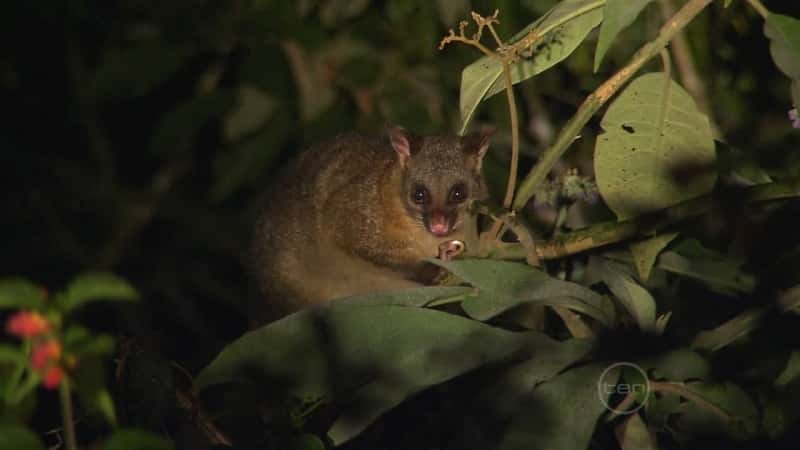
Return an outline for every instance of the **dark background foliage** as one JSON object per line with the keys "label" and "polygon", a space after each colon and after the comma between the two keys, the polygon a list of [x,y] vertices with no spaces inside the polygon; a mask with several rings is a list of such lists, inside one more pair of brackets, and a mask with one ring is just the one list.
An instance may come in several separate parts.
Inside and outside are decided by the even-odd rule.
{"label": "dark background foliage", "polygon": [[[247,304],[256,301],[241,261],[258,197],[282,163],[312,142],[352,129],[380,134],[388,120],[422,133],[452,132],[457,128],[460,70],[479,56],[465,45],[436,50],[440,38],[472,9],[484,13],[501,9],[501,36],[510,36],[555,4],[553,0],[450,1],[301,0],[296,2],[263,0],[75,1],[44,0],[36,2],[6,1],[0,9],[0,97],[5,115],[0,126],[0,159],[3,208],[0,230],[3,240],[0,273],[26,276],[46,286],[59,287],[77,272],[92,268],[109,269],[126,277],[141,291],[144,302],[136,308],[120,310],[100,306],[89,308],[84,317],[92,327],[135,338],[138,344],[194,373],[225,344],[248,328]],[[690,26],[688,34],[700,77],[705,83],[712,116],[724,138],[773,173],[800,173],[799,133],[788,126],[788,81],[774,68],[758,16],[737,2],[725,10],[719,1]],[[516,88],[522,115],[523,173],[582,99],[656,31],[662,18],[655,4],[644,12],[648,17],[623,33],[598,74],[592,74],[593,47],[585,45],[561,65]],[[501,183],[510,140],[505,100],[500,95],[480,107],[478,123],[491,123],[500,129],[487,170]],[[594,121],[568,155],[569,163],[587,172],[597,127]],[[129,422],[158,429],[160,413],[145,420],[153,405],[127,404]],[[789,229],[762,245],[764,262],[796,234]],[[795,2],[766,2],[775,12],[799,16]],[[37,426],[43,430],[53,426],[46,417]]]}

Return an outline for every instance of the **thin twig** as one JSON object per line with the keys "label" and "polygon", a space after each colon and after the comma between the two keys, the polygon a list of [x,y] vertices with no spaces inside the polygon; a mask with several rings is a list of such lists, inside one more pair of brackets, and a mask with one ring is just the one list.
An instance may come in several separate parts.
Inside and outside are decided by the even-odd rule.
{"label": "thin twig", "polygon": [[59,387],[61,408],[62,412],[62,421],[64,430],[66,446],[66,450],[77,450],[74,426],[73,411],[69,380],[65,376]]}

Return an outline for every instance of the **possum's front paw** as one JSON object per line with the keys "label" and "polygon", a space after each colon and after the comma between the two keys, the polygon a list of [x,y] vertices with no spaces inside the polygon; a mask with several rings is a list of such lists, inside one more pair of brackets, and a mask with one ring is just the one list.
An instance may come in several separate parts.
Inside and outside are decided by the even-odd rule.
{"label": "possum's front paw", "polygon": [[450,240],[452,241],[447,241],[440,244],[438,250],[438,258],[442,260],[449,261],[453,259],[457,256],[464,252],[465,246],[463,242],[459,240]]}

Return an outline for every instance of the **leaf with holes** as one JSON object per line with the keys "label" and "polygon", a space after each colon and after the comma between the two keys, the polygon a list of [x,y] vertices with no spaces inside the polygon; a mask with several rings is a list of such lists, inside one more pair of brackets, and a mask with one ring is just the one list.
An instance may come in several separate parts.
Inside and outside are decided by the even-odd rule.
{"label": "leaf with holes", "polygon": [[664,208],[710,192],[716,180],[714,143],[708,119],[699,112],[693,99],[676,83],[665,74],[658,72],[644,75],[634,80],[610,106],[601,123],[604,133],[597,138],[594,164],[598,187],[603,198],[621,221],[647,212]]}
{"label": "leaf with holes", "polygon": [[[603,20],[602,7],[606,0],[566,0],[559,3],[536,21],[526,27],[510,39],[507,43],[514,43],[531,34],[536,34],[538,44],[534,44],[530,56],[524,56],[511,67],[512,84],[518,83],[534,76],[548,69],[568,57],[594,28]],[[461,125],[460,134],[464,133],[479,103],[505,89],[502,63],[494,58],[484,56],[465,68],[462,73],[460,97]]]}

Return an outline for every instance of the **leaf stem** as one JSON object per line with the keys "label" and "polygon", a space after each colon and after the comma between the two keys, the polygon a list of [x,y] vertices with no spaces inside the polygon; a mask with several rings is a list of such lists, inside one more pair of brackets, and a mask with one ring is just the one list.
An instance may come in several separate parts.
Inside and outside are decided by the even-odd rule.
{"label": "leaf stem", "polygon": [[512,82],[510,65],[508,60],[503,60],[503,70],[505,79],[507,98],[509,106],[510,122],[512,138],[512,150],[506,191],[503,203],[504,208],[508,209],[512,205],[516,183],[518,167],[519,147],[519,139],[518,118],[516,105]]}
{"label": "leaf stem", "polygon": [[71,396],[69,381],[67,377],[65,377],[61,382],[59,389],[61,404],[62,416],[62,420],[65,436],[66,450],[77,450],[74,426],[72,401]]}
{"label": "leaf stem", "polygon": [[698,15],[713,0],[689,0],[677,13],[662,26],[657,37],[640,48],[632,58],[630,62],[590,94],[561,131],[552,145],[543,152],[539,161],[521,183],[513,205],[514,210],[522,209],[533,195],[538,186],[543,182],[555,164],[579,134],[582,128],[599,109],[649,60],[660,53],[674,36]]}

